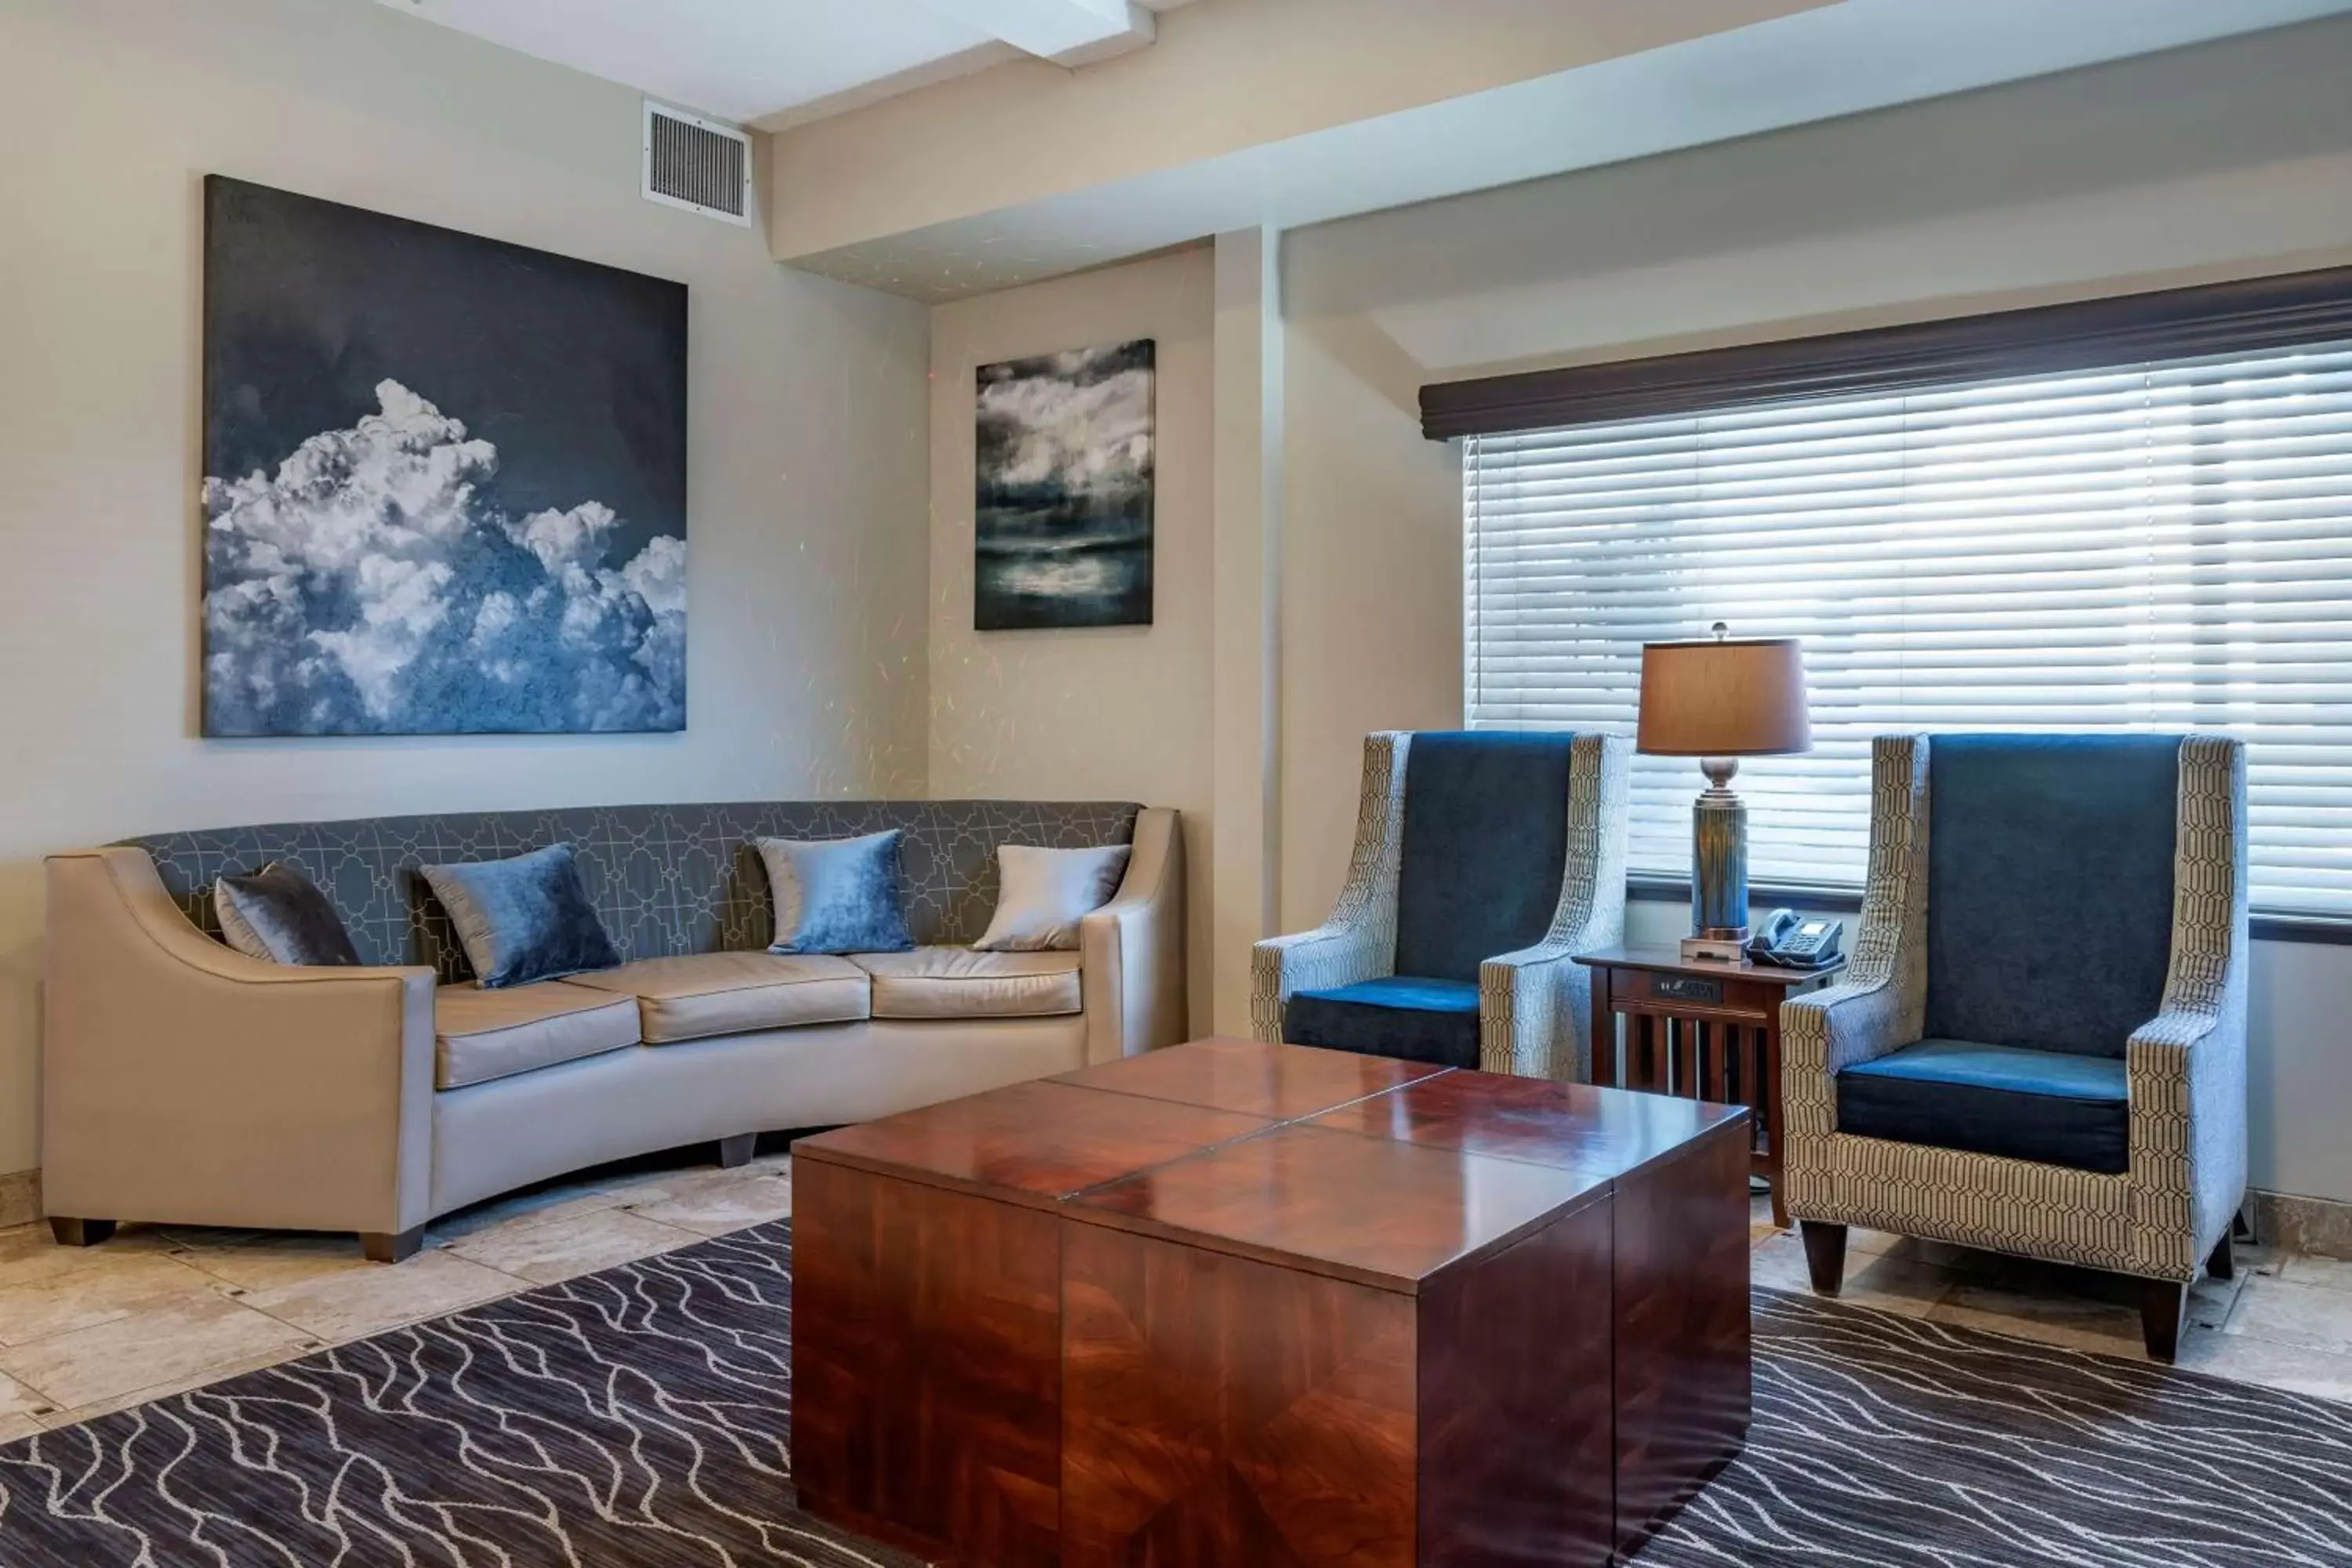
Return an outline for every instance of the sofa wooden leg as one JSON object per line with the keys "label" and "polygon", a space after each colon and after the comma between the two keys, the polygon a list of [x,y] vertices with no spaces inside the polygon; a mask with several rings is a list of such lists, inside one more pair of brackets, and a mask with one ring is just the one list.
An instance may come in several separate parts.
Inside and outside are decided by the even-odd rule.
{"label": "sofa wooden leg", "polygon": [[365,1258],[373,1262],[394,1264],[404,1261],[416,1254],[423,1243],[425,1227],[421,1225],[399,1233],[360,1233]]}
{"label": "sofa wooden leg", "polygon": [[2149,1359],[2170,1364],[2176,1358],[2189,1296],[2188,1287],[2181,1281],[2142,1279],[2140,1302],[2145,1347]]}
{"label": "sofa wooden leg", "polygon": [[1823,1295],[1836,1296],[1842,1289],[1849,1227],[1841,1224],[1829,1224],[1807,1219],[1799,1222],[1813,1290]]}
{"label": "sofa wooden leg", "polygon": [[754,1155],[758,1135],[753,1132],[724,1138],[718,1141],[719,1164],[723,1168],[736,1168],[749,1163]]}
{"label": "sofa wooden leg", "polygon": [[2208,1276],[2218,1280],[2229,1280],[2234,1279],[2234,1262],[2232,1237],[2226,1230],[2210,1258],[2207,1266]]}
{"label": "sofa wooden leg", "polygon": [[115,1230],[117,1222],[110,1220],[78,1218],[53,1215],[48,1218],[57,1245],[73,1247],[89,1247],[97,1245],[108,1239]]}

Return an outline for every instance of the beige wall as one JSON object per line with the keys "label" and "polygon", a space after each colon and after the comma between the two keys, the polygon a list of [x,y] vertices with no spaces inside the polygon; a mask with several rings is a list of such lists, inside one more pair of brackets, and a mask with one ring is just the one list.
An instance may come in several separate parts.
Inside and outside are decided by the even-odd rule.
{"label": "beige wall", "polygon": [[[1449,449],[1420,440],[1411,405],[1416,383],[1496,368],[1607,359],[2352,260],[2352,19],[2346,18],[1293,232],[1286,239],[1284,290],[1289,333],[1283,649],[1284,917],[1292,928],[1320,918],[1344,876],[1360,731],[1459,722],[1462,595],[1459,473]],[[2254,1180],[2273,1190],[2352,1200],[2352,1061],[2340,1020],[2352,1005],[2352,948],[2263,942],[2256,950],[2252,1130]],[[1635,926],[1654,934],[1673,930],[1672,907],[1637,905]]]}
{"label": "beige wall", "polygon": [[[1183,811],[1187,828],[1192,1012],[1206,1019],[1211,730],[1213,255],[1202,247],[938,307],[931,313],[929,701],[929,784],[933,796],[1130,799]],[[1150,626],[979,633],[973,630],[974,367],[999,360],[1142,337],[1157,340],[1154,616]]]}
{"label": "beige wall", "polygon": [[[35,1164],[42,854],[143,830],[451,808],[922,791],[925,767],[924,311],[918,306],[774,267],[760,233],[646,204],[637,195],[637,96],[354,0],[8,0],[0,9],[0,115],[12,131],[0,169],[0,719],[8,763],[0,785],[0,1173]],[[218,743],[194,738],[199,183],[213,171],[682,280],[690,287],[690,730],[678,736]]]}
{"label": "beige wall", "polygon": [[[1419,378],[1388,376],[1393,365],[1366,359],[1341,323],[1328,325],[1297,315],[1295,291],[1287,339],[1280,689],[1281,904],[1284,930],[1306,929],[1325,918],[1348,868],[1364,733],[1378,729],[1455,729],[1463,717],[1463,539],[1457,450],[1421,439],[1413,398]],[[1294,236],[1287,287],[1296,290],[1299,254]]]}
{"label": "beige wall", "polygon": [[1672,6],[1616,0],[1217,0],[1171,10],[1160,17],[1155,45],[1073,71],[1035,58],[1013,61],[778,132],[775,138],[772,240],[778,258],[798,259],[989,211],[1221,155],[1811,9],[1829,0],[1681,0]]}

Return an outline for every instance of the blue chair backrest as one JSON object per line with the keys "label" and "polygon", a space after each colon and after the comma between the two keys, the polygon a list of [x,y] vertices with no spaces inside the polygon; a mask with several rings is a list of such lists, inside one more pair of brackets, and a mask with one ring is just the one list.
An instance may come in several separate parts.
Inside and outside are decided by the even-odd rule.
{"label": "blue chair backrest", "polygon": [[1929,742],[1927,1036],[2107,1057],[2123,1057],[2128,1035],[2160,1011],[2170,953],[2180,735],[1936,735]]}
{"label": "blue chair backrest", "polygon": [[1544,937],[1559,905],[1567,839],[1567,811],[1573,734],[1485,731],[1413,733],[1407,752],[1398,898],[1397,974],[1475,982],[1482,960],[1530,945]]}

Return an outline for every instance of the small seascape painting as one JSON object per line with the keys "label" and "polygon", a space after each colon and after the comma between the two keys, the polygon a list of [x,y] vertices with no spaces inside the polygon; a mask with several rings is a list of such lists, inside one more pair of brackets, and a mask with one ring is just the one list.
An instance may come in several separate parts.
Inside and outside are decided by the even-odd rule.
{"label": "small seascape painting", "polygon": [[1147,339],[983,365],[977,368],[975,628],[983,630],[1150,625],[1153,617],[1154,342]]}
{"label": "small seascape painting", "polygon": [[203,732],[220,737],[677,731],[686,726],[687,289],[681,284],[215,175],[205,182]]}

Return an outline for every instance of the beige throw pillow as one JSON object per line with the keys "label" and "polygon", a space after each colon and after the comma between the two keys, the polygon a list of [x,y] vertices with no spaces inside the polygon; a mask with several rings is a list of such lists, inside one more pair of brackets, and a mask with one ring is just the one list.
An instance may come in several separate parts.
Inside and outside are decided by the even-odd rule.
{"label": "beige throw pillow", "polygon": [[1079,945],[1079,920],[1112,900],[1123,879],[1131,851],[1127,845],[1070,850],[1004,844],[999,847],[1000,891],[990,927],[975,947],[982,951],[1024,951],[1074,950]]}

